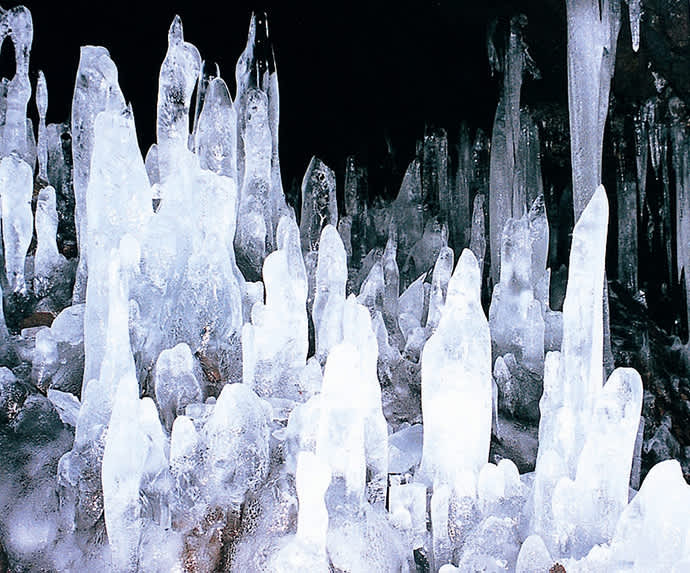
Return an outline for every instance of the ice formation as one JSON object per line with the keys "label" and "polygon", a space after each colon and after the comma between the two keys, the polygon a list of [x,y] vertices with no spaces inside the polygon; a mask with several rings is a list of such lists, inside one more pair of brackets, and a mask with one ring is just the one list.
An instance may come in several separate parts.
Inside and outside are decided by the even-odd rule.
{"label": "ice formation", "polygon": [[[0,308],[0,447],[7,462],[0,467],[0,554],[13,570],[108,571],[547,571],[559,562],[569,571],[682,571],[690,567],[690,490],[677,460],[659,461],[638,486],[649,373],[625,367],[607,370],[607,276],[605,270],[610,203],[602,183],[602,148],[621,2],[567,0],[568,60],[574,214],[565,300],[551,306],[558,283],[551,272],[554,226],[546,214],[550,191],[542,178],[540,121],[519,103],[524,74],[539,75],[527,48],[525,17],[513,16],[501,51],[496,25],[491,26],[489,56],[493,72],[504,75],[491,138],[462,124],[456,144],[443,129],[428,129],[393,201],[367,201],[367,170],[353,157],[347,159],[340,211],[335,171],[314,156],[302,180],[300,218],[286,201],[280,173],[278,80],[265,14],[251,17],[247,44],[235,68],[236,91],[184,36],[180,17],[173,20],[159,78],[156,142],[143,157],[137,143],[133,111],[119,87],[117,67],[104,47],[82,47],[69,123],[46,125],[47,79],[39,72],[35,95],[39,118],[37,143],[25,114],[31,94],[28,61],[33,32],[30,12],[22,7],[0,12],[0,34],[15,43],[16,75],[0,90],[3,118],[0,169],[4,306]],[[666,253],[669,275],[687,283],[690,146],[682,102],[649,100],[634,119],[635,144],[616,142],[617,279],[631,295],[637,296],[641,250],[648,238],[636,226],[651,220],[676,247]],[[667,187],[653,214],[646,186],[648,161]],[[681,457],[667,422],[649,439]],[[642,2],[628,0],[633,46],[637,51]],[[71,227],[79,255],[65,247]]]}

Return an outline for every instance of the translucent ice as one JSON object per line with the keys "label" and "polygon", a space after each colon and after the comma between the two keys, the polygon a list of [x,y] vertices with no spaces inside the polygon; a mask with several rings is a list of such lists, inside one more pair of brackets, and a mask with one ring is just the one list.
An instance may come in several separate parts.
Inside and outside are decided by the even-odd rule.
{"label": "translucent ice", "polygon": [[106,109],[121,110],[126,103],[118,85],[118,71],[107,50],[101,47],[86,46],[81,48],[79,65],[72,104],[71,126],[72,140],[72,155],[74,167],[75,222],[80,258],[74,290],[74,303],[84,302],[86,294],[87,264],[86,244],[87,222],[87,189],[89,182],[95,137],[94,126],[98,114]]}
{"label": "translucent ice", "polygon": [[[488,325],[481,306],[479,269],[475,256],[468,250],[464,250],[449,281],[446,301],[437,330],[426,344],[422,358],[422,406],[424,418],[424,444],[421,471],[428,483],[438,484],[452,484],[461,470],[476,472],[487,462],[491,427],[491,345]],[[457,434],[456,420],[463,420],[463,430]]]}
{"label": "translucent ice", "polygon": [[55,191],[52,186],[47,186],[40,191],[36,206],[35,225],[37,240],[37,246],[34,258],[34,290],[39,296],[46,293],[56,278],[56,274],[66,261],[58,251],[57,241],[58,219]]}
{"label": "translucent ice", "polygon": [[271,416],[271,408],[269,404],[258,397],[247,385],[238,383],[224,386],[213,411],[204,427],[204,438],[208,446],[208,471],[209,487],[212,501],[227,507],[238,509],[248,491],[253,491],[260,486],[267,474],[269,462],[269,424]]}
{"label": "translucent ice", "polygon": [[197,48],[184,40],[182,22],[177,15],[171,25],[168,35],[168,49],[160,70],[158,92],[157,140],[158,146],[158,162],[161,182],[165,183],[166,179],[177,169],[180,150],[187,150],[189,131],[189,114],[192,94],[195,86],[201,65],[201,58]]}
{"label": "translucent ice", "polygon": [[334,172],[318,159],[313,157],[304,176],[302,183],[302,206],[300,222],[300,232],[303,252],[318,251],[321,230],[327,225],[337,226],[338,216]]}
{"label": "translucent ice", "polygon": [[201,167],[232,178],[236,179],[236,121],[233,103],[226,84],[220,77],[215,77],[209,82],[203,105],[196,128],[196,147]]}
{"label": "translucent ice", "polygon": [[35,147],[27,136],[27,107],[32,91],[29,76],[29,62],[31,47],[33,39],[33,23],[30,11],[25,6],[17,6],[2,12],[0,24],[0,44],[9,36],[14,46],[15,58],[15,76],[8,82],[6,101],[5,118],[2,136],[2,157],[7,156],[13,153],[20,157],[33,167],[31,156],[35,160]]}
{"label": "translucent ice", "polygon": [[39,176],[44,180],[48,180],[48,146],[45,120],[48,104],[48,95],[45,77],[42,71],[39,71],[39,75],[36,88],[36,103],[39,114],[38,141],[38,152]]}
{"label": "translucent ice", "polygon": [[567,5],[568,53],[568,95],[571,132],[571,149],[574,211],[576,221],[602,182],[601,172],[604,129],[608,110],[610,85],[615,63],[617,38],[620,27],[620,0],[567,0]]}
{"label": "translucent ice", "polygon": [[318,263],[316,271],[316,289],[312,314],[316,341],[316,355],[323,362],[333,346],[342,340],[342,315],[345,298],[345,290],[347,278],[346,256],[342,242],[335,228],[328,224],[320,234],[318,257]]}
{"label": "translucent ice", "polygon": [[0,161],[0,193],[3,223],[2,228],[3,236],[6,278],[13,292],[24,292],[26,288],[24,271],[25,257],[31,241],[33,230],[33,218],[31,210],[31,202],[33,190],[33,179],[31,167],[16,155],[5,157]]}
{"label": "translucent ice", "polygon": [[189,346],[181,343],[171,349],[165,350],[159,355],[154,372],[154,384],[156,401],[164,423],[169,431],[172,429],[173,422],[177,416],[183,414],[185,408],[188,404],[202,401],[202,388],[194,373],[194,360]]}

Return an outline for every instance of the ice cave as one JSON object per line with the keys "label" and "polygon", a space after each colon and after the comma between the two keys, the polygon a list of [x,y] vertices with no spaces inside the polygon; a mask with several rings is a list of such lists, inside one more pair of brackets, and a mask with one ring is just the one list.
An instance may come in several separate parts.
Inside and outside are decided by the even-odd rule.
{"label": "ice cave", "polygon": [[[563,0],[567,38],[567,104],[561,114],[521,104],[522,87],[543,75],[522,13],[488,25],[485,66],[501,85],[492,126],[426,129],[405,163],[395,198],[376,197],[365,164],[354,155],[335,166],[314,155],[295,194],[281,176],[279,125],[279,81],[268,14],[251,14],[246,45],[231,73],[205,59],[184,32],[182,18],[157,23],[170,32],[158,80],[155,144],[140,150],[134,111],[118,80],[118,63],[105,46],[82,46],[66,122],[47,123],[51,73],[29,73],[34,30],[32,12],[23,5],[0,11],[0,44],[13,44],[14,76],[0,80],[0,288],[0,572],[234,572],[429,573],[476,572],[690,572],[690,351],[687,329],[690,295],[690,92],[687,81],[690,5],[685,0]],[[622,35],[630,55],[658,45],[664,26],[679,38],[673,64],[644,70],[655,92],[631,106],[620,105],[611,89]],[[545,166],[559,152],[567,176],[556,181]]]}

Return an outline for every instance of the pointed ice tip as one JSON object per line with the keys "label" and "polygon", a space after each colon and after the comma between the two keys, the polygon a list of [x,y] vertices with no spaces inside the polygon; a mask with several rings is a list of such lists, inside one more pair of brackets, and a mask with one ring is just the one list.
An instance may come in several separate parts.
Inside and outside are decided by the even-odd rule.
{"label": "pointed ice tip", "polygon": [[214,77],[209,84],[206,99],[209,101],[218,103],[224,106],[232,107],[233,104],[231,96],[227,85],[223,79],[219,77]]}
{"label": "pointed ice tip", "polygon": [[168,38],[170,44],[176,44],[184,42],[183,32],[183,28],[182,21],[179,15],[175,15],[169,30]]}
{"label": "pointed ice tip", "polygon": [[448,288],[449,295],[452,289],[456,294],[473,295],[478,301],[480,296],[481,278],[478,262],[473,252],[469,249],[465,248],[462,252],[451,278]]}

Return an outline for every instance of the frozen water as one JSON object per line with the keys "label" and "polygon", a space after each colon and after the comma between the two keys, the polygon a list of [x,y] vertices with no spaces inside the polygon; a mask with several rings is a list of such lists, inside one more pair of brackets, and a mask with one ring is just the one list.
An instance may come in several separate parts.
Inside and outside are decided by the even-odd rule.
{"label": "frozen water", "polygon": [[[477,261],[471,251],[464,250],[449,281],[447,298],[437,330],[426,344],[422,358],[422,406],[425,424],[423,457],[420,470],[428,484],[434,484],[434,488],[453,483],[458,472],[465,470],[476,472],[487,462],[491,427],[491,348],[489,328],[480,303],[480,279]],[[458,436],[454,430],[457,418],[463,420],[464,430]]]}
{"label": "frozen water", "polygon": [[[280,168],[278,78],[265,14],[252,15],[247,43],[235,70],[236,91],[183,35],[180,18],[174,18],[159,78],[157,140],[142,160],[132,111],[118,85],[117,69],[104,47],[82,47],[69,123],[46,125],[48,93],[44,74],[37,80],[38,142],[26,117],[32,25],[27,9],[0,10],[0,35],[15,44],[16,76],[0,82],[0,200],[5,294],[0,314],[0,531],[6,532],[0,551],[12,570],[183,571],[547,571],[558,561],[569,571],[682,571],[690,562],[690,491],[678,462],[668,460],[652,468],[637,494],[643,454],[689,456],[680,448],[675,403],[656,426],[645,399],[648,430],[641,424],[642,378],[632,368],[615,369],[607,350],[606,248],[609,203],[601,183],[602,144],[620,13],[619,0],[596,2],[567,2],[575,222],[563,312],[552,311],[550,301],[561,299],[564,273],[546,267],[563,255],[564,223],[546,219],[564,195],[541,165],[555,150],[550,116],[519,105],[524,74],[539,75],[526,47],[526,17],[511,14],[504,43],[496,36],[499,24],[489,26],[489,63],[504,79],[491,140],[461,123],[455,142],[443,129],[428,128],[407,168],[397,198],[370,198],[368,170],[353,157],[346,161],[343,197],[336,196],[336,172],[313,157],[303,179],[300,223],[285,199]],[[640,246],[667,259],[666,292],[675,298],[688,265],[688,134],[683,104],[656,73],[657,95],[644,104],[634,120],[636,165],[616,115],[611,125],[616,136],[619,279],[634,295],[639,262],[635,220],[643,231]],[[628,0],[634,49],[639,46],[640,1]],[[660,182],[647,193],[647,162]],[[75,230],[80,264],[73,290]],[[372,192],[379,192],[380,178],[372,175]],[[297,183],[287,193],[299,203]],[[400,159],[389,140],[390,159]]]}
{"label": "frozen water", "polygon": [[3,221],[2,230],[4,248],[5,268],[6,279],[13,292],[22,293],[26,292],[25,273],[25,258],[31,241],[33,230],[33,219],[31,209],[31,202],[33,191],[33,179],[31,167],[23,160],[14,155],[3,158],[0,162],[0,193],[2,217]]}

